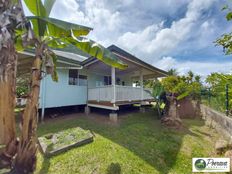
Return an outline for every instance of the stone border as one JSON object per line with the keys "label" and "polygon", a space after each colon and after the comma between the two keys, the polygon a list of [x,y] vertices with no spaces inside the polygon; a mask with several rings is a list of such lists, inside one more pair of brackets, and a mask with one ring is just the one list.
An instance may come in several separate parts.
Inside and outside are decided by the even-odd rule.
{"label": "stone border", "polygon": [[206,125],[210,126],[211,127],[216,129],[218,133],[221,133],[223,137],[227,138],[225,139],[230,139],[232,136],[232,118],[228,116],[209,107],[202,104],[200,106],[202,118],[205,120]]}
{"label": "stone border", "polygon": [[52,151],[45,151],[42,147],[40,143],[39,144],[41,152],[47,157],[49,157],[60,154],[60,153],[65,152],[75,147],[78,147],[83,145],[88,144],[92,142],[93,142],[93,135],[91,132],[91,136],[89,138],[83,139],[75,143],[65,146],[62,147],[54,150]]}

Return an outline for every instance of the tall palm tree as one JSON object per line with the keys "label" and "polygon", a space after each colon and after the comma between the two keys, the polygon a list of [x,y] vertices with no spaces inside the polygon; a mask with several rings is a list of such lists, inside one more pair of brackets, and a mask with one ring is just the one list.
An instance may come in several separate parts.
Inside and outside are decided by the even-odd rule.
{"label": "tall palm tree", "polygon": [[194,74],[191,70],[190,72],[189,70],[187,78],[189,83],[191,83],[193,80]]}
{"label": "tall palm tree", "polygon": [[171,76],[177,76],[178,74],[177,70],[172,68],[173,69],[168,70],[168,75]]}

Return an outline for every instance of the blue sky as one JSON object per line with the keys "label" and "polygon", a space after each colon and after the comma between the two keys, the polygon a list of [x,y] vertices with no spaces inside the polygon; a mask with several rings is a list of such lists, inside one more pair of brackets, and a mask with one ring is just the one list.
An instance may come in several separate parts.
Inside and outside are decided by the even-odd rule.
{"label": "blue sky", "polygon": [[182,75],[191,69],[196,73],[203,76],[215,71],[222,72],[231,72],[232,68],[232,56],[224,56],[221,47],[215,47],[214,42],[218,37],[224,33],[232,31],[232,23],[227,22],[225,18],[225,13],[220,10],[229,1],[223,0],[132,0],[57,0],[51,13],[51,17],[53,17],[80,24],[89,26],[94,28],[89,37],[99,42],[105,46],[114,44],[128,51],[143,60],[153,65],[165,70],[172,68],[176,68]]}

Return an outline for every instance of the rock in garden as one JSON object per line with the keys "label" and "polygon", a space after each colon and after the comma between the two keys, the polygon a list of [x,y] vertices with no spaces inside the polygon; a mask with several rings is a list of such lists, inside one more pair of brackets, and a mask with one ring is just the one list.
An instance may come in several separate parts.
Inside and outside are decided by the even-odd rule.
{"label": "rock in garden", "polygon": [[228,146],[228,142],[225,140],[218,140],[215,145],[215,149],[217,154],[221,154],[227,150]]}

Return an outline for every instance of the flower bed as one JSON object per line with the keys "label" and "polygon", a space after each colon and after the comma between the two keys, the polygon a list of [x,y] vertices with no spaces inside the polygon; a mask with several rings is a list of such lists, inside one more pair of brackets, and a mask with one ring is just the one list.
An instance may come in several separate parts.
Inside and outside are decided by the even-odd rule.
{"label": "flower bed", "polygon": [[77,128],[72,128],[52,134],[48,134],[44,136],[38,138],[41,152],[46,156],[52,156],[57,154],[68,150],[74,147],[76,147],[89,143],[93,141],[93,135],[89,130],[85,130],[79,127],[75,127]]}

